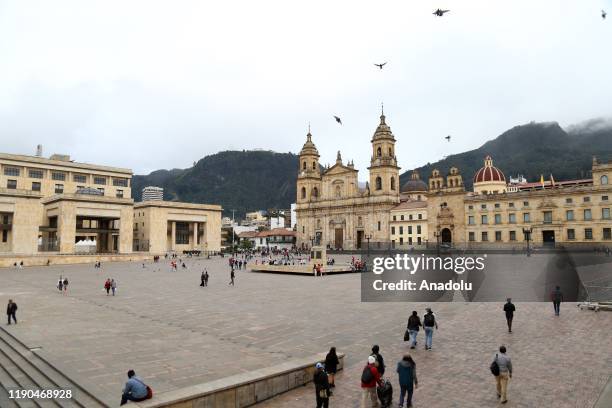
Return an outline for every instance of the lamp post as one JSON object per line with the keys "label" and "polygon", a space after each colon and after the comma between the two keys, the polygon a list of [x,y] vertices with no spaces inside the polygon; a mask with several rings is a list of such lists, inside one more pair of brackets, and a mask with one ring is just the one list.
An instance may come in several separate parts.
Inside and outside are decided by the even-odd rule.
{"label": "lamp post", "polygon": [[532,231],[532,228],[530,227],[526,228],[524,228],[522,229],[524,236],[524,237],[527,243],[527,257],[531,256],[530,255],[530,243]]}
{"label": "lamp post", "polygon": [[440,231],[438,230],[433,232],[436,239],[436,244],[437,256],[441,255],[440,254]]}
{"label": "lamp post", "polygon": [[309,239],[311,243],[311,249],[313,248],[314,244],[314,239],[316,239],[312,236],[310,236]]}
{"label": "lamp post", "polygon": [[365,236],[365,240],[366,239],[368,243],[367,248],[367,256],[369,259],[370,253],[370,240],[372,239],[372,235],[370,234],[369,234]]}

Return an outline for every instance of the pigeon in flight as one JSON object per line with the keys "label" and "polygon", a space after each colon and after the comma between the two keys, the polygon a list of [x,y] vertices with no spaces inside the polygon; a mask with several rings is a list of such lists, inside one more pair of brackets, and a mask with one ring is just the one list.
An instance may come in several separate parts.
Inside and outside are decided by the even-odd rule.
{"label": "pigeon in flight", "polygon": [[450,11],[451,10],[443,10],[438,8],[438,9],[433,12],[433,14],[439,17],[441,17],[446,13]]}
{"label": "pigeon in flight", "polygon": [[340,119],[339,117],[334,115],[335,116],[333,116],[337,123],[340,123],[338,124],[342,125],[341,117]]}
{"label": "pigeon in flight", "polygon": [[606,19],[607,15],[607,14],[605,10],[601,10],[601,13],[602,19]]}
{"label": "pigeon in flight", "polygon": [[451,136],[449,135],[444,138],[449,142],[450,142],[451,138]]}
{"label": "pigeon in flight", "polygon": [[373,64],[381,69],[379,70],[382,70],[384,66],[384,64],[385,66],[387,62],[385,62],[381,64],[375,64],[377,63]]}

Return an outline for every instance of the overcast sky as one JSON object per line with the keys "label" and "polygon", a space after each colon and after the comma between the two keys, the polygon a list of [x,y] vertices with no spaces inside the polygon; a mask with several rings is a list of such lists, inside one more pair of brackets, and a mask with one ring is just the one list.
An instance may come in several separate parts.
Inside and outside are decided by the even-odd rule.
{"label": "overcast sky", "polygon": [[[397,142],[397,157],[404,170],[476,147],[513,126],[533,121],[558,121],[563,127],[596,117],[612,117],[612,0],[488,0],[264,1],[55,0],[51,1],[0,0],[0,152],[34,154],[37,143],[43,145],[45,157],[53,153],[69,153],[74,160],[132,168],[137,175],[161,168],[190,167],[193,161],[222,150],[263,148],[283,152],[299,152],[309,124],[323,164],[333,163],[338,149],[361,170],[360,179],[365,179],[370,156],[370,140],[379,120],[381,101]],[[438,6],[452,11],[441,18],[431,15]],[[600,9],[609,9],[609,18],[603,21]],[[372,63],[389,62],[381,72]],[[341,116],[344,126],[337,125],[331,115]],[[451,134],[451,144],[442,139]]]}

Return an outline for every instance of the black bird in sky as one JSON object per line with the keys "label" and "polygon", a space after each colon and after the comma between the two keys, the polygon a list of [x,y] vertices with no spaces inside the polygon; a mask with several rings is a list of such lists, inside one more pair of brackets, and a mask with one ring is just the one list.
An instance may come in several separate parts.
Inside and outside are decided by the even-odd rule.
{"label": "black bird in sky", "polygon": [[334,115],[335,116],[333,116],[337,123],[340,123],[338,124],[342,125],[341,117],[340,119],[339,117]]}
{"label": "black bird in sky", "polygon": [[446,13],[450,11],[451,10],[443,10],[438,8],[438,9],[433,12],[433,14],[439,17],[441,17]]}
{"label": "black bird in sky", "polygon": [[449,142],[450,142],[451,138],[451,136],[449,135],[444,138]]}
{"label": "black bird in sky", "polygon": [[385,66],[387,62],[385,62],[381,64],[375,64],[377,63],[373,64],[378,67],[382,70],[384,66],[384,64]]}
{"label": "black bird in sky", "polygon": [[601,13],[602,19],[606,19],[607,15],[607,14],[605,10],[601,10]]}

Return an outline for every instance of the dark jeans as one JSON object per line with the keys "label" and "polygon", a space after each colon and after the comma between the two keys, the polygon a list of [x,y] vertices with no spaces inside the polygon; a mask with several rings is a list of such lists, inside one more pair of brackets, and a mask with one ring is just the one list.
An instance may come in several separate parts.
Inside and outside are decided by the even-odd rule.
{"label": "dark jeans", "polygon": [[122,396],[120,405],[125,405],[128,401],[139,402],[146,400],[146,397],[142,398],[136,398],[131,395],[132,394],[127,394],[123,393]]}
{"label": "dark jeans", "polygon": [[316,398],[316,408],[328,408],[329,406],[329,398],[321,398],[317,393]]}
{"label": "dark jeans", "polygon": [[513,316],[506,316],[508,328],[509,331],[513,330],[512,329],[512,324]]}
{"label": "dark jeans", "polygon": [[16,325],[17,324],[16,313],[14,312],[12,313],[7,315],[8,321],[9,326],[11,323],[11,317]]}
{"label": "dark jeans", "polygon": [[558,316],[560,313],[560,303],[562,303],[558,301],[554,301],[553,303],[555,314]]}
{"label": "dark jeans", "polygon": [[400,398],[399,405],[403,407],[405,396],[406,398],[406,407],[410,407],[412,403],[413,390],[414,390],[412,385],[404,385],[400,384]]}

